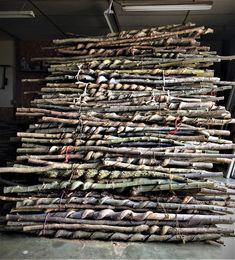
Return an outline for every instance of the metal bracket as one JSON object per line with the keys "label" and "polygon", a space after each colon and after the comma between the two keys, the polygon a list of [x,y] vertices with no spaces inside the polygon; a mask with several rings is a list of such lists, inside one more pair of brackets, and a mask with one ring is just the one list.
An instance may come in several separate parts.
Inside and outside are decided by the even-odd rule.
{"label": "metal bracket", "polygon": [[116,20],[115,13],[112,9],[113,4],[113,0],[111,0],[109,5],[108,9],[104,11],[104,16],[105,18],[109,28],[112,33],[119,31],[119,27]]}
{"label": "metal bracket", "polygon": [[10,65],[0,65],[0,82],[1,80],[0,85],[0,89],[5,89],[6,84],[7,86],[7,81],[8,81],[6,77],[6,68],[11,67]]}
{"label": "metal bracket", "polygon": [[[229,166],[227,171],[226,176],[227,180],[229,178],[235,178],[235,160],[233,157],[232,161]],[[232,110],[233,102],[233,101],[235,98],[235,88],[234,85],[230,93],[229,98],[226,105],[226,109],[230,111]],[[235,154],[235,151],[233,151],[233,154]]]}

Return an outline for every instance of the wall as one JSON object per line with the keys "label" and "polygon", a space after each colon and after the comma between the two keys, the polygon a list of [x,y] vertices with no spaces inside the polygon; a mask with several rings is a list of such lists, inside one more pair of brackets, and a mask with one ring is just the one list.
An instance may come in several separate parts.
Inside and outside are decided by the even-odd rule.
{"label": "wall", "polygon": [[9,65],[12,67],[7,67],[6,70],[6,78],[8,79],[8,83],[5,87],[5,89],[0,89],[0,107],[8,108],[13,107],[14,92],[15,76],[15,48],[14,41],[12,40],[1,40],[0,43],[0,65]]}
{"label": "wall", "polygon": [[16,147],[9,142],[11,136],[15,136],[17,127],[16,128],[15,113],[14,103],[15,87],[15,70],[16,72],[15,65],[15,44],[14,40],[8,39],[2,39],[0,42],[0,65],[10,65],[10,67],[7,67],[5,76],[8,80],[7,84],[4,89],[0,89],[0,166],[6,165],[7,161],[13,161],[15,158],[15,151]]}
{"label": "wall", "polygon": [[[21,132],[26,130],[31,119],[29,118],[16,117],[15,114],[16,107],[26,106],[30,106],[30,101],[36,97],[37,97],[36,92],[40,90],[40,85],[36,83],[32,84],[26,84],[21,82],[22,79],[27,78],[32,78],[45,77],[46,73],[39,71],[31,70],[25,70],[20,66],[22,57],[24,57],[29,64],[30,62],[30,57],[38,57],[49,54],[40,49],[43,45],[48,46],[48,42],[43,43],[34,41],[34,42],[15,40],[2,39],[0,42],[0,64],[11,65],[11,68],[7,68],[7,72],[6,76],[8,79],[8,83],[4,90],[0,90],[0,166],[5,166],[9,162],[14,162],[17,148],[20,144],[10,142],[10,137],[15,137],[17,131]],[[31,92],[27,95],[24,95],[24,91]],[[1,189],[1,183],[0,185],[0,191]]]}
{"label": "wall", "polygon": [[[230,81],[235,81],[235,61],[227,61],[226,64],[228,69],[227,70],[226,79]],[[228,48],[228,54],[231,55],[235,55],[235,40],[233,37],[233,39],[229,41]],[[232,91],[228,94],[233,94],[232,98],[231,107],[231,111],[234,118],[235,116],[235,91]]]}
{"label": "wall", "polygon": [[[24,107],[30,107],[30,101],[34,99],[34,98],[38,98],[37,93],[42,86],[38,83],[26,83],[22,82],[22,79],[37,78],[44,78],[48,73],[43,70],[31,68],[38,64],[31,62],[31,58],[38,57],[42,57],[55,56],[54,50],[48,49],[44,49],[42,48],[51,46],[51,41],[18,41],[16,46],[17,58],[16,82],[17,86],[16,93],[17,93],[16,98],[16,106],[19,107],[23,106]],[[26,63],[30,66],[29,70],[22,69],[20,65],[21,58],[25,59]],[[27,92],[27,94],[24,93]]]}
{"label": "wall", "polygon": [[[229,61],[223,62],[226,70],[226,77],[225,79],[229,81],[235,81],[235,61],[233,60],[234,61]],[[226,104],[230,106],[231,107],[228,107],[231,113],[233,118],[235,118],[235,86],[232,87],[234,88],[230,91],[226,93],[226,99],[229,100],[230,98],[230,104]],[[227,55],[235,55],[235,38],[233,38],[227,43],[226,47]],[[231,136],[234,143],[235,143],[235,124],[231,124],[226,127],[231,131]],[[235,178],[235,172],[233,175],[233,178]]]}
{"label": "wall", "polygon": [[[214,40],[210,39],[205,39],[207,40],[202,40],[201,43],[202,46],[209,46],[211,51],[216,51],[218,55],[222,55],[222,40],[218,39],[217,40],[213,39]],[[215,63],[213,67],[213,68],[215,71],[215,76],[217,77],[221,77],[221,63]]]}

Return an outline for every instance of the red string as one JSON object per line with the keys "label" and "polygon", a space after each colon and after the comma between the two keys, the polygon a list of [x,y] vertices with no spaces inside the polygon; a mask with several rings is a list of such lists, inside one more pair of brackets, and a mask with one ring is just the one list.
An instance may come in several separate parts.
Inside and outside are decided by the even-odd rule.
{"label": "red string", "polygon": [[65,162],[68,163],[69,159],[69,146],[66,145],[65,152]]}
{"label": "red string", "polygon": [[178,126],[180,125],[180,121],[179,123],[180,119],[178,116],[175,120],[175,129],[168,132],[170,133],[167,134],[175,135],[178,131]]}

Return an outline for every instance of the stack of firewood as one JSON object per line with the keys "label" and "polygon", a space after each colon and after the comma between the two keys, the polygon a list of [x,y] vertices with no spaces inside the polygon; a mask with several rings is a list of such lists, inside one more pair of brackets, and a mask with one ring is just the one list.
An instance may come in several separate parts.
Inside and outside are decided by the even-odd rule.
{"label": "stack of firewood", "polygon": [[231,214],[235,204],[231,196],[235,194],[235,186],[224,183],[213,177],[222,177],[224,173],[216,171],[216,165],[229,164],[234,157],[233,150],[235,146],[229,139],[230,131],[221,129],[223,125],[235,122],[225,107],[216,104],[224,97],[215,95],[234,86],[234,82],[224,82],[214,76],[214,71],[208,68],[215,62],[234,57],[221,57],[207,47],[200,46],[199,37],[213,30],[191,24],[186,24],[117,33],[97,38],[71,38],[54,41],[54,48],[59,53],[57,57],[41,58],[48,66],[49,75],[44,79],[32,79],[42,85],[41,98],[33,100],[31,108],[17,108],[17,115],[38,118],[37,123],[29,126],[28,131],[16,133],[23,146],[17,149],[18,156],[13,167],[0,168],[0,173],[15,173],[26,179],[30,176],[38,176],[36,183],[8,186],[4,188],[5,196],[1,196],[2,200],[15,201],[16,205],[6,217],[7,223],[2,229],[55,237],[131,241],[159,241],[172,242],[205,241],[215,244],[222,244],[221,237],[234,235],[233,229],[217,226],[217,224],[231,224],[234,220]]}

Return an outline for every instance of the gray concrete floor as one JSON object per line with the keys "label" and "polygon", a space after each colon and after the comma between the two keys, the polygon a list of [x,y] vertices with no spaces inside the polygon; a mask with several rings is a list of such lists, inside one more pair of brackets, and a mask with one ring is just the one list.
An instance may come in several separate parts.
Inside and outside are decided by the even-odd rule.
{"label": "gray concrete floor", "polygon": [[33,237],[19,234],[6,234],[0,233],[0,258],[3,259],[213,259],[235,259],[235,238],[226,238],[226,246],[218,247],[201,243],[181,244],[146,243],[129,243],[111,242],[70,240]]}

